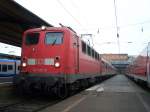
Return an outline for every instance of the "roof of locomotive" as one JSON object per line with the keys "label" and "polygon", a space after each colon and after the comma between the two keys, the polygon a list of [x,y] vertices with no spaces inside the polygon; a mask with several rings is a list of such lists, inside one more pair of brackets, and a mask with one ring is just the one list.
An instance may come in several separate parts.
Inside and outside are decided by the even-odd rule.
{"label": "roof of locomotive", "polygon": [[72,33],[76,33],[72,28],[68,27],[45,27],[45,25],[43,30],[41,26],[41,28],[35,28],[26,30],[24,33],[31,32],[45,31],[46,29],[46,31],[50,30],[54,30],[65,31],[71,31]]}

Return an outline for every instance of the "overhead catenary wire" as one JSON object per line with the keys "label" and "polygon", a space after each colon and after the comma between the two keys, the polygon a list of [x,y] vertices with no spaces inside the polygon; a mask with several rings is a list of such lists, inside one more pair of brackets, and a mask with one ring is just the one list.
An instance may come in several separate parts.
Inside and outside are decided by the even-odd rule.
{"label": "overhead catenary wire", "polygon": [[[118,27],[119,31],[124,28],[132,27],[136,27],[139,26],[141,30],[142,26],[143,28],[145,24],[150,24],[150,21],[142,21],[144,22],[134,23],[133,23],[121,25]],[[91,30],[97,30],[97,32],[100,32],[101,30],[106,31],[108,30],[112,30],[116,29],[116,25],[115,27],[107,26],[101,27],[103,26],[100,27],[96,28],[98,27],[88,28]]]}
{"label": "overhead catenary wire", "polygon": [[60,0],[57,0],[57,1],[60,5],[66,12],[69,16],[71,16],[76,23],[78,23],[78,25],[79,25],[85,29],[81,23],[80,24],[80,20],[79,22],[78,19],[74,17],[70,11],[66,8]]}
{"label": "overhead catenary wire", "polygon": [[[79,20],[78,22],[78,19],[74,17],[72,13],[66,8],[60,0],[57,0],[57,1],[60,5],[66,12],[69,16],[71,16],[76,23],[78,23],[78,25],[79,25],[87,32],[88,32],[86,28],[84,28],[82,24],[81,24]],[[94,47],[93,40],[92,36],[89,37],[92,39],[92,42],[93,45]],[[88,39],[88,41],[89,41],[89,40]]]}
{"label": "overhead catenary wire", "polygon": [[[72,5],[72,7],[76,8],[74,9],[78,11],[78,13],[82,12],[83,11],[79,10],[80,8],[73,0],[69,0],[69,1]],[[80,15],[82,18],[83,19],[84,19],[85,24],[88,25],[87,18],[86,20],[85,13],[82,13],[82,16]]]}

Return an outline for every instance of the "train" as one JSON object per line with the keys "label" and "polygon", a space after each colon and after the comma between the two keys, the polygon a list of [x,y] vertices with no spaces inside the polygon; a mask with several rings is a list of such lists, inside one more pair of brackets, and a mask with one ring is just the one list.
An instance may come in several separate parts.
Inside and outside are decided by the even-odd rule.
{"label": "train", "polygon": [[15,76],[17,74],[19,74],[20,68],[20,60],[8,59],[0,59],[0,77],[4,77]]}
{"label": "train", "polygon": [[142,84],[146,84],[146,86],[150,87],[150,43],[148,43],[148,44],[136,58],[128,65],[126,71],[126,75],[132,79]]}
{"label": "train", "polygon": [[94,83],[106,77],[109,77],[115,75],[115,68],[101,59],[100,54],[78,36],[76,32],[72,28],[63,26],[61,27],[45,27],[30,29],[24,32],[22,42],[21,65],[21,69],[20,74],[15,77],[13,82],[16,87],[21,89],[24,91],[31,91],[40,90],[48,92],[52,92],[56,94],[61,94],[66,93],[66,89],[74,90],[85,87]]}
{"label": "train", "polygon": [[109,78],[109,75],[116,74],[117,74],[117,70],[111,63],[106,60],[102,58],[101,59],[101,63],[100,61],[101,65],[100,63],[101,68],[102,72],[101,70],[101,75],[107,77],[108,76]]}

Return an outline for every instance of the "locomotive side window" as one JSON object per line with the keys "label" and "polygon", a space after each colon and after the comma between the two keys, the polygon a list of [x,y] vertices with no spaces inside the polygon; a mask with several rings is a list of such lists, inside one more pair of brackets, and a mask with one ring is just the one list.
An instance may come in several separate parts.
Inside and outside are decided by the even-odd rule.
{"label": "locomotive side window", "polygon": [[95,55],[95,59],[98,59],[98,54],[99,53],[95,52],[96,54]]}
{"label": "locomotive side window", "polygon": [[13,66],[12,65],[8,65],[8,70],[13,70]]}
{"label": "locomotive side window", "polygon": [[53,45],[58,44],[62,44],[63,42],[63,33],[59,32],[48,32],[47,34],[46,32],[45,43],[48,44]]}
{"label": "locomotive side window", "polygon": [[7,72],[7,65],[2,65],[2,72]]}
{"label": "locomotive side window", "polygon": [[98,61],[98,52],[96,58]]}
{"label": "locomotive side window", "polygon": [[88,46],[87,45],[88,51],[88,55],[91,56],[91,48]]}
{"label": "locomotive side window", "polygon": [[95,51],[92,49],[92,57],[94,58]]}
{"label": "locomotive side window", "polygon": [[84,42],[82,40],[82,52],[90,56],[94,59],[99,60],[99,58],[100,58],[98,53],[88,45]]}
{"label": "locomotive side window", "polygon": [[82,40],[82,52],[86,53],[86,45]]}
{"label": "locomotive side window", "polygon": [[25,44],[28,45],[33,45],[38,44],[39,38],[39,33],[28,33],[26,36]]}
{"label": "locomotive side window", "polygon": [[97,54],[95,50],[95,60],[97,58]]}
{"label": "locomotive side window", "polygon": [[99,54],[97,52],[97,60],[99,60]]}

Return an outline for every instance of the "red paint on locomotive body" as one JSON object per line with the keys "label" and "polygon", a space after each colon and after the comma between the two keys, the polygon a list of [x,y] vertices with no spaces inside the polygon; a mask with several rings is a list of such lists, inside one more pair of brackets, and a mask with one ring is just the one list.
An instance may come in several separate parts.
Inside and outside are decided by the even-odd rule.
{"label": "red paint on locomotive body", "polygon": [[[27,63],[27,66],[22,68],[22,72],[37,73],[49,74],[50,73],[56,74],[67,73],[68,71],[67,66],[68,64],[67,60],[69,57],[68,58],[69,48],[69,44],[70,38],[68,38],[72,33],[68,32],[70,31],[64,28],[62,29],[54,28],[50,28],[46,30],[37,29],[31,30],[29,30],[24,33],[22,49],[22,61]],[[62,39],[62,43],[53,45],[53,43],[51,44],[47,44],[45,43],[45,39],[46,33],[50,33],[48,32],[62,33],[63,35]],[[30,45],[26,45],[25,41],[26,39],[26,35],[33,32],[35,33],[39,33],[39,39],[37,44]],[[57,61],[60,63],[60,67],[56,67],[54,66]],[[56,40],[52,41],[55,42],[55,41]],[[32,63],[33,60],[33,65]]]}

